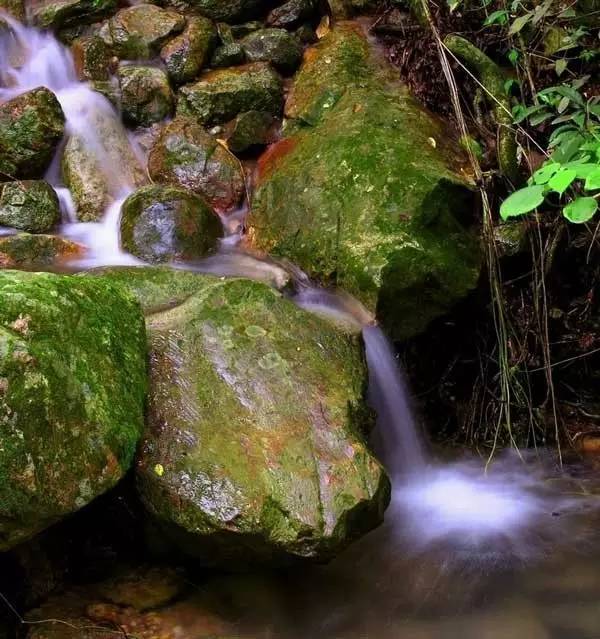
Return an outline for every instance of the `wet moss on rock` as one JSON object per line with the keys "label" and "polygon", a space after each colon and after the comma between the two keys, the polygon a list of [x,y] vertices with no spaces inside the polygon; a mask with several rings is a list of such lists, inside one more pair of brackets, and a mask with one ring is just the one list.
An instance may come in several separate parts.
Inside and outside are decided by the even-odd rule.
{"label": "wet moss on rock", "polygon": [[124,120],[132,125],[147,126],[160,121],[171,115],[174,107],[174,99],[167,75],[163,70],[155,67],[125,66],[119,68],[118,75],[121,94],[121,106]]}
{"label": "wet moss on rock", "polygon": [[61,216],[58,197],[53,188],[45,181],[26,181],[19,181],[0,183],[0,225],[6,226],[34,233],[41,233],[48,232],[60,222]]}
{"label": "wet moss on rock", "polygon": [[47,268],[64,264],[82,255],[85,247],[55,235],[19,233],[15,235],[0,237],[0,268],[20,268],[30,270]]}

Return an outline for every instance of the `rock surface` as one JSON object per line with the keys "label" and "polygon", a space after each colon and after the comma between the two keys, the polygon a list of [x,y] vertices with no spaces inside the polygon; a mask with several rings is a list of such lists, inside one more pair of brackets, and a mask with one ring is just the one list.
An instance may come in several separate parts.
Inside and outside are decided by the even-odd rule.
{"label": "rock surface", "polygon": [[99,34],[106,43],[119,58],[135,60],[148,59],[157,54],[164,43],[170,36],[181,31],[185,25],[185,19],[176,12],[164,9],[152,4],[138,4],[121,10],[100,29]]}
{"label": "rock surface", "polygon": [[148,126],[154,123],[159,122],[171,114],[174,106],[174,100],[167,76],[163,70],[155,67],[125,66],[119,68],[118,74],[121,93],[121,107],[125,121],[133,125]]}
{"label": "rock surface", "polygon": [[81,256],[84,250],[82,246],[76,243],[54,235],[21,233],[0,238],[0,268],[41,269],[55,265],[59,265]]}
{"label": "rock surface", "polygon": [[302,59],[302,47],[299,41],[285,29],[272,28],[255,31],[244,37],[240,42],[245,52],[246,58],[251,62],[257,62],[261,61],[268,62],[284,74],[292,74],[298,67]]}
{"label": "rock surface", "polygon": [[[148,316],[151,357],[151,389],[147,432],[138,465],[138,485],[145,505],[178,546],[210,563],[224,562],[231,568],[250,561],[277,561],[292,556],[326,560],[380,522],[389,498],[389,483],[383,469],[366,447],[365,432],[372,420],[365,403],[366,369],[358,338],[343,334],[322,320],[301,310],[267,286],[253,281],[196,275],[198,289],[174,307]],[[183,298],[191,289],[168,295],[168,287],[153,280],[152,304],[160,307],[160,289],[166,302]],[[140,284],[145,269],[138,269],[133,291],[144,296],[148,288]]]}
{"label": "rock surface", "polygon": [[200,16],[189,16],[186,28],[182,33],[171,40],[161,48],[160,56],[164,63],[169,77],[174,83],[179,84],[193,80],[209,60],[217,40],[217,33],[214,24],[209,20]]}
{"label": "rock surface", "polygon": [[80,37],[74,40],[71,46],[71,49],[78,78],[82,81],[92,81],[105,82],[109,80],[110,49],[103,39],[96,35],[89,35]]}
{"label": "rock surface", "polygon": [[0,453],[0,550],[5,550],[27,539],[56,521],[77,510],[116,484],[129,468],[142,427],[146,387],[144,326],[138,304],[114,284],[94,278],[2,271],[0,275],[0,427],[2,446]]}
{"label": "rock surface", "polygon": [[417,104],[404,88],[389,84],[393,77],[377,69],[383,62],[374,63],[365,38],[357,26],[340,24],[307,54],[285,108],[287,116],[294,120],[288,128],[288,135],[261,159],[258,183],[249,220],[251,236],[258,248],[288,258],[321,282],[338,285],[356,296],[380,317],[393,337],[402,339],[423,331],[429,321],[445,312],[477,283],[481,252],[475,238],[458,220],[469,217],[471,180],[464,168],[462,151],[449,137],[442,124]]}
{"label": "rock surface", "polygon": [[316,0],[289,0],[280,6],[273,9],[268,15],[267,22],[270,26],[284,28],[290,28],[298,25],[302,22],[311,18],[317,9],[317,4]]}
{"label": "rock surface", "polygon": [[254,63],[239,67],[214,70],[201,76],[197,82],[183,86],[180,90],[177,113],[195,116],[202,125],[222,124],[236,117],[239,113],[251,110],[262,110],[277,116],[283,107],[283,87],[281,79],[266,63]]}
{"label": "rock surface", "polygon": [[167,0],[167,4],[185,13],[190,12],[196,12],[217,21],[234,22],[239,22],[245,19],[253,17],[262,6],[263,0]]}
{"label": "rock surface", "polygon": [[42,177],[50,163],[64,132],[64,116],[61,106],[53,93],[46,88],[40,87],[20,95],[0,105],[0,179],[22,179]]}
{"label": "rock surface", "polygon": [[229,210],[239,205],[245,190],[244,179],[239,161],[198,124],[191,118],[179,116],[165,126],[149,155],[148,164],[148,172],[153,181],[179,185],[203,196],[212,207],[221,212]]}
{"label": "rock surface", "polygon": [[200,258],[216,248],[223,231],[219,218],[200,197],[184,189],[172,186],[152,185],[139,189],[127,198],[122,206],[121,227],[121,242],[124,249],[145,261],[154,263],[178,260],[188,260]]}
{"label": "rock surface", "polygon": [[40,27],[50,29],[77,26],[91,23],[109,14],[117,8],[117,0],[38,0],[31,3],[31,18],[34,24]]}
{"label": "rock surface", "polygon": [[231,127],[227,140],[228,147],[235,153],[242,152],[255,145],[264,145],[273,141],[275,132],[276,120],[270,113],[259,111],[248,111],[237,116]]}
{"label": "rock surface", "polygon": [[60,222],[61,216],[58,197],[53,188],[45,181],[28,181],[0,182],[0,225],[6,226],[34,233],[44,233],[49,231]]}
{"label": "rock surface", "polygon": [[225,68],[243,64],[246,60],[244,49],[238,42],[230,42],[217,47],[214,53],[211,60],[210,66],[214,68]]}

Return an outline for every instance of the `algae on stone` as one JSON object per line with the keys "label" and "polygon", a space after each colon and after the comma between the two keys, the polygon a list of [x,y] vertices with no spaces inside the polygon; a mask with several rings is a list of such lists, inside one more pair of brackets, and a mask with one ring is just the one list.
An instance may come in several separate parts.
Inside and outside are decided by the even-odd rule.
{"label": "algae on stone", "polygon": [[119,68],[118,75],[121,92],[121,106],[124,120],[134,125],[147,126],[160,121],[171,115],[174,105],[174,100],[167,75],[163,70],[155,67],[131,66],[124,66]]}
{"label": "algae on stone", "polygon": [[63,264],[78,257],[83,253],[84,247],[74,242],[55,235],[19,233],[18,234],[0,237],[0,268],[17,268],[30,270],[37,269],[42,269]]}
{"label": "algae on stone", "polygon": [[98,495],[113,487],[129,469],[142,428],[146,387],[145,334],[142,316],[137,302],[116,285],[98,278],[80,277],[0,270],[0,468],[0,550],[7,550],[85,505]]}
{"label": "algae on stone", "polygon": [[366,446],[365,433],[372,420],[365,402],[367,375],[359,339],[339,332],[326,322],[302,310],[265,285],[248,280],[198,276],[204,285],[179,305],[148,317],[151,381],[147,430],[138,465],[138,485],[144,504],[181,548],[209,563],[222,562],[233,567],[240,561],[276,561],[291,557],[329,559],[357,537],[379,524],[390,495],[387,475]]}
{"label": "algae on stone", "polygon": [[363,33],[354,25],[339,25],[306,55],[285,109],[289,118],[288,137],[270,149],[261,160],[258,182],[249,219],[251,237],[258,248],[292,260],[315,279],[346,289],[375,311],[394,338],[405,338],[421,332],[430,320],[440,315],[475,286],[479,274],[480,250],[477,239],[460,221],[469,217],[472,184],[461,150],[440,122],[416,103],[404,87],[393,84],[383,62],[374,62]]}
{"label": "algae on stone", "polygon": [[78,26],[91,23],[109,14],[117,8],[117,0],[38,0],[31,3],[31,18],[34,24],[42,28],[58,30],[56,29]]}
{"label": "algae on stone", "polygon": [[45,181],[34,181],[27,180],[0,183],[0,225],[6,226],[33,233],[43,233],[49,231],[60,222],[61,216],[58,197],[53,188]]}

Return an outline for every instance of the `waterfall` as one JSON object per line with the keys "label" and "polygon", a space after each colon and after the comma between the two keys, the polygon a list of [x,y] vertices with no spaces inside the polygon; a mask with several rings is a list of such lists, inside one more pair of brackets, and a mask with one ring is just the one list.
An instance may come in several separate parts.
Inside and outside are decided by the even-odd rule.
{"label": "waterfall", "polygon": [[[136,176],[144,174],[139,161],[142,154],[122,126],[119,115],[108,99],[85,83],[78,80],[71,53],[49,33],[23,25],[6,14],[1,17],[10,27],[0,37],[0,103],[37,87],[46,87],[55,94],[65,115],[65,142],[75,137],[83,152],[94,158],[96,167],[106,186],[108,200],[104,216],[99,222],[76,223],[76,208],[62,181],[60,165],[65,144],[60,147],[45,177],[58,193],[65,223],[61,230],[62,235],[83,243],[88,248],[87,265],[113,263],[136,263],[135,259],[119,250],[119,216],[121,202],[136,188]],[[114,144],[123,140],[123,145]]]}

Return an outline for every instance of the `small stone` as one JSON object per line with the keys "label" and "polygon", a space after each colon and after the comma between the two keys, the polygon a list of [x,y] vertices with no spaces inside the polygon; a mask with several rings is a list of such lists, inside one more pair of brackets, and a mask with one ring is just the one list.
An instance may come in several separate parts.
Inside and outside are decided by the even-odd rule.
{"label": "small stone", "polygon": [[23,269],[44,268],[66,263],[81,256],[84,251],[84,247],[69,240],[53,235],[21,233],[14,235],[0,237],[0,269],[18,268]]}
{"label": "small stone", "polygon": [[227,140],[229,148],[235,153],[243,152],[253,146],[269,144],[274,141],[274,130],[277,120],[269,113],[258,111],[248,111],[237,116],[232,126],[231,132]]}
{"label": "small stone", "polygon": [[164,71],[155,67],[123,66],[118,70],[118,75],[121,92],[121,103],[124,119],[129,123],[134,125],[147,126],[160,121],[172,113],[174,104],[174,100],[167,76]]}
{"label": "small stone", "polygon": [[315,13],[318,3],[314,0],[289,0],[282,5],[272,10],[268,15],[267,20],[267,24],[272,27],[291,28],[306,20],[310,19]]}
{"label": "small stone", "polygon": [[59,202],[57,195],[53,188],[46,181],[15,181],[13,182],[0,183],[0,225],[6,226],[33,233],[44,233],[49,231],[60,222],[61,216]]}
{"label": "small stone", "polygon": [[210,65],[214,68],[219,68],[230,67],[243,64],[246,60],[245,52],[241,44],[233,42],[235,43],[226,43],[216,49],[212,57]]}
{"label": "small stone", "polygon": [[284,74],[291,74],[296,70],[302,60],[302,47],[296,38],[284,29],[269,28],[253,32],[241,40],[241,44],[244,49],[247,59],[251,62],[267,61]]}
{"label": "small stone", "polygon": [[80,81],[108,81],[111,56],[109,48],[103,40],[97,36],[94,35],[90,36],[83,36],[75,39],[71,46],[76,72]]}

